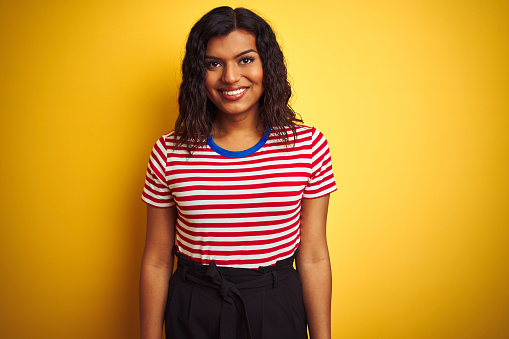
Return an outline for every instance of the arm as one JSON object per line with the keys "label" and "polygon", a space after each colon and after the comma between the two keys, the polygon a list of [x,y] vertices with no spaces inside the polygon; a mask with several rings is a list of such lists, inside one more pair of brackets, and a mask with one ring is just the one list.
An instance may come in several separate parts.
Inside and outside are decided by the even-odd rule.
{"label": "arm", "polygon": [[140,283],[140,323],[141,339],[161,339],[163,322],[168,290],[168,282],[173,270],[173,264],[174,258],[172,252],[175,236],[175,224],[177,213],[175,207],[165,208],[158,208],[147,205],[147,224],[146,239],[141,268]]}
{"label": "arm", "polygon": [[329,195],[313,199],[302,199],[300,238],[301,236],[301,241],[297,255],[296,266],[302,282],[304,302],[309,329],[311,339],[327,339],[331,338],[331,310],[332,278],[330,262],[326,236],[326,224],[329,199]]}

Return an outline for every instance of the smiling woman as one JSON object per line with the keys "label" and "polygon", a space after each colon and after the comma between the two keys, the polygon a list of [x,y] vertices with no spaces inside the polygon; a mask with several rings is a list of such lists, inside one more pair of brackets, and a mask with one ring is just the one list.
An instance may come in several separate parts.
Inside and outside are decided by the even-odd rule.
{"label": "smiling woman", "polygon": [[[179,95],[179,115],[173,132],[163,135],[154,146],[148,166],[143,198],[148,205],[147,235],[142,264],[140,288],[141,326],[142,338],[160,338],[164,321],[167,338],[196,338],[200,339],[223,338],[307,339],[307,325],[312,338],[331,338],[331,271],[325,231],[329,196],[336,189],[327,142],[323,135],[314,128],[296,124],[301,121],[289,105],[291,94],[283,55],[270,26],[260,17],[247,9],[220,7],[209,12],[194,25],[189,35],[182,67],[182,82]],[[173,253],[178,259],[177,270],[172,275]],[[292,267],[295,259],[297,270]]]}

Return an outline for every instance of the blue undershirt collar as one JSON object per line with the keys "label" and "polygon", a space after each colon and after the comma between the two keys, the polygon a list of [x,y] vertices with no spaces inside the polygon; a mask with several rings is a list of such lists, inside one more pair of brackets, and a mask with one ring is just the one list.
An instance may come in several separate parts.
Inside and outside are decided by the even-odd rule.
{"label": "blue undershirt collar", "polygon": [[210,133],[207,141],[210,148],[220,155],[231,158],[239,158],[248,156],[254,153],[264,146],[270,136],[271,128],[267,126],[261,139],[257,144],[250,148],[242,151],[230,151],[220,147],[213,140]]}

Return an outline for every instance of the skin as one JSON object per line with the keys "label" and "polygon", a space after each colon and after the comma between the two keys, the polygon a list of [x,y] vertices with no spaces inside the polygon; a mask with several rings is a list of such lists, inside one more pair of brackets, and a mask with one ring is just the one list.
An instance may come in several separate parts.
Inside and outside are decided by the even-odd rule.
{"label": "skin", "polygon": [[141,339],[161,339],[163,322],[168,289],[168,282],[172,274],[174,258],[172,251],[175,237],[175,226],[177,213],[175,207],[167,208],[158,208],[147,205],[147,224],[146,239],[141,268],[140,283],[140,323]]}
{"label": "skin", "polygon": [[327,215],[329,200],[329,195],[313,199],[303,199],[302,203],[300,232],[301,242],[297,253],[296,264],[297,270],[302,281],[303,295],[310,336],[313,339],[327,339],[331,338],[331,312],[332,278],[331,268],[326,236],[326,229]]}
{"label": "skin", "polygon": [[[223,148],[233,151],[239,151],[247,149],[257,144],[263,134],[264,126],[260,126],[259,115],[259,100],[263,93],[263,67],[257,51],[255,37],[246,31],[236,30],[226,36],[211,39],[207,44],[205,63],[207,74],[205,86],[208,98],[218,107],[218,114],[211,134],[216,144]],[[296,262],[298,272],[302,282],[304,303],[311,339],[329,339],[331,335],[331,269],[326,237],[326,224],[329,195],[318,198],[302,200],[300,245]],[[140,296],[141,339],[161,339],[168,283],[173,267],[173,256],[171,252],[175,238],[176,209],[147,206],[147,234],[141,269]],[[244,88],[246,93],[227,96],[222,92],[231,92]]]}

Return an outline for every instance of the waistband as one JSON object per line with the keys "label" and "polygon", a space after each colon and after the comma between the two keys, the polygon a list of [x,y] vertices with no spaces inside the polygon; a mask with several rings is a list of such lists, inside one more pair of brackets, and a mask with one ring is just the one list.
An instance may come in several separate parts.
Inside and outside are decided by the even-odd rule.
{"label": "waistband", "polygon": [[173,253],[178,259],[178,264],[183,267],[187,267],[194,272],[205,272],[210,265],[214,265],[220,270],[223,275],[234,277],[239,276],[254,277],[259,276],[266,272],[279,271],[285,270],[287,268],[293,267],[293,264],[297,251],[290,257],[277,261],[275,265],[267,266],[261,266],[257,269],[247,268],[242,268],[222,266],[217,266],[213,261],[208,265],[200,263],[191,259],[185,255],[179,252],[175,244],[173,248]]}
{"label": "waistband", "polygon": [[177,267],[181,269],[182,279],[198,285],[208,287],[217,290],[223,299],[223,304],[221,310],[220,321],[221,331],[220,338],[235,338],[235,317],[239,311],[246,327],[248,339],[252,338],[249,321],[244,300],[240,291],[257,289],[261,290],[266,289],[276,288],[278,282],[288,277],[293,272],[293,263],[296,253],[289,258],[277,262],[276,265],[261,267],[254,269],[223,267],[218,267],[213,260],[209,265],[204,265],[194,261],[179,252],[174,245],[173,252],[178,259]]}

